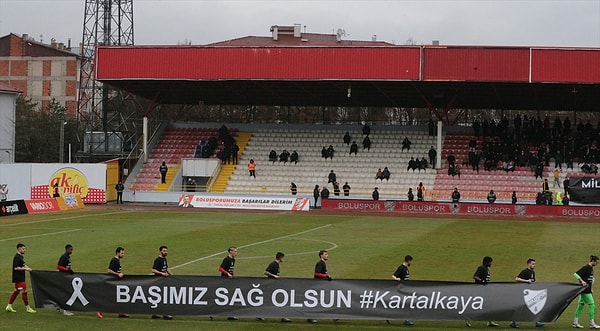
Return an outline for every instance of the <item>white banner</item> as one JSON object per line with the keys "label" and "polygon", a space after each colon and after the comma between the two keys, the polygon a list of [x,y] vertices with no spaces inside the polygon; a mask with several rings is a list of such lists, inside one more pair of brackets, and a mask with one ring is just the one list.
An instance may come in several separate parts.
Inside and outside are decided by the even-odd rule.
{"label": "white banner", "polygon": [[178,205],[183,208],[212,208],[235,209],[275,210],[288,211],[309,211],[310,202],[310,198],[294,197],[269,197],[247,196],[230,196],[182,194],[179,199]]}

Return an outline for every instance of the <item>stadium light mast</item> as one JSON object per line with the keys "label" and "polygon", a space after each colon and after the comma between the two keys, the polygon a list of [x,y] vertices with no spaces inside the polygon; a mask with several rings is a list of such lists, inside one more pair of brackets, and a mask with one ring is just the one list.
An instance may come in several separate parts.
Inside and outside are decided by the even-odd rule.
{"label": "stadium light mast", "polygon": [[91,155],[115,153],[114,148],[109,148],[110,135],[120,134],[120,126],[124,125],[125,121],[120,114],[110,119],[107,104],[109,96],[109,88],[94,79],[95,65],[95,46],[100,45],[134,45],[133,16],[133,0],[85,0],[83,35],[81,50],[80,76],[77,107],[77,115],[80,128],[79,132],[84,132],[83,141],[83,153]]}

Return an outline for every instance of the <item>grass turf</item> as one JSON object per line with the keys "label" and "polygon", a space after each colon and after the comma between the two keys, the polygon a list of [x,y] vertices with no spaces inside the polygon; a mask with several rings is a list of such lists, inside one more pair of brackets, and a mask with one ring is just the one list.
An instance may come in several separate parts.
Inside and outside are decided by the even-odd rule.
{"label": "grass turf", "polygon": [[[66,243],[74,245],[72,260],[74,271],[105,272],[116,246],[124,246],[126,254],[122,262],[125,274],[149,274],[160,245],[169,245],[169,263],[175,275],[218,275],[217,269],[229,245],[239,246],[235,277],[260,276],[277,251],[282,251],[287,255],[281,269],[283,277],[311,278],[319,249],[330,250],[328,269],[333,278],[364,279],[389,279],[406,254],[414,256],[411,279],[430,280],[471,281],[471,276],[485,255],[493,256],[492,281],[513,281],[530,256],[537,260],[537,281],[574,281],[572,273],[587,262],[590,254],[598,254],[595,243],[600,232],[598,224],[593,223],[468,219],[450,219],[415,217],[385,217],[366,214],[348,215],[230,212],[216,212],[167,210],[95,209],[52,214],[11,216],[0,219],[0,287],[6,301],[12,289],[10,271],[16,243],[22,242],[27,245],[26,261],[33,269],[53,271]],[[0,312],[0,329],[26,328],[31,330],[88,329],[154,330],[168,328],[182,330],[289,330],[386,329],[403,327],[401,321],[393,321],[390,326],[383,321],[321,321],[315,326],[300,320],[285,325],[274,319],[259,321],[248,319],[232,322],[222,318],[211,321],[206,317],[177,316],[173,321],[152,320],[147,316],[138,315],[128,319],[120,319],[109,314],[102,320],[89,313],[78,313],[70,318],[52,310],[40,309],[37,314],[25,314],[20,296],[14,304],[19,313]],[[412,330],[455,330],[466,329],[463,322],[439,322],[417,321]],[[574,307],[573,303],[556,323],[547,324],[546,329],[563,330],[570,329]],[[588,321],[586,306],[579,323],[586,326]],[[484,322],[474,322],[472,329],[487,329]],[[534,329],[533,323],[521,323],[521,329]],[[500,328],[509,329],[506,321]]]}

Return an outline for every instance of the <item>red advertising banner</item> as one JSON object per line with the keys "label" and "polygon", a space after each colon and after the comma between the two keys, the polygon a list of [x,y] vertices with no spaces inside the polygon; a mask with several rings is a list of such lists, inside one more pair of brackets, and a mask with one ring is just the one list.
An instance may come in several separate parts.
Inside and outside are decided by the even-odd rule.
{"label": "red advertising banner", "polygon": [[29,213],[34,213],[53,212],[61,210],[58,203],[55,198],[46,198],[48,199],[25,200],[26,207]]}

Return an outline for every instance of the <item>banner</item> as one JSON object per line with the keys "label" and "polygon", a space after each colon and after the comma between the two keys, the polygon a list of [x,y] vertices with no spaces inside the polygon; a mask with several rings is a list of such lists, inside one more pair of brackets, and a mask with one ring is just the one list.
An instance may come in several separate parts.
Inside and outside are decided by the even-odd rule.
{"label": "banner", "polygon": [[600,203],[600,178],[588,177],[570,177],[569,182],[569,192],[571,201],[582,203]]}
{"label": "banner", "polygon": [[28,212],[24,200],[10,200],[8,201],[1,201],[0,204],[0,216],[8,216],[18,214],[27,214]]}
{"label": "banner", "polygon": [[421,320],[462,320],[535,321],[550,322],[555,321],[569,304],[585,288],[575,283],[492,283],[483,286],[471,283],[428,281],[412,281],[401,283],[391,280],[340,280],[302,279],[234,278],[194,276],[127,276],[121,279],[105,274],[78,273],[71,275],[54,271],[33,271],[30,275],[37,308],[57,308],[79,311],[122,313],[253,317],[350,319]]}
{"label": "banner", "polygon": [[47,199],[25,200],[26,207],[29,213],[36,213],[51,212],[60,211],[61,209],[57,201],[57,198],[45,198]]}
{"label": "banner", "polygon": [[237,209],[271,210],[290,211],[308,211],[310,207],[310,198],[282,197],[238,196],[233,196],[213,195],[215,196],[205,195],[182,194],[179,199],[178,206],[184,208],[214,208]]}

